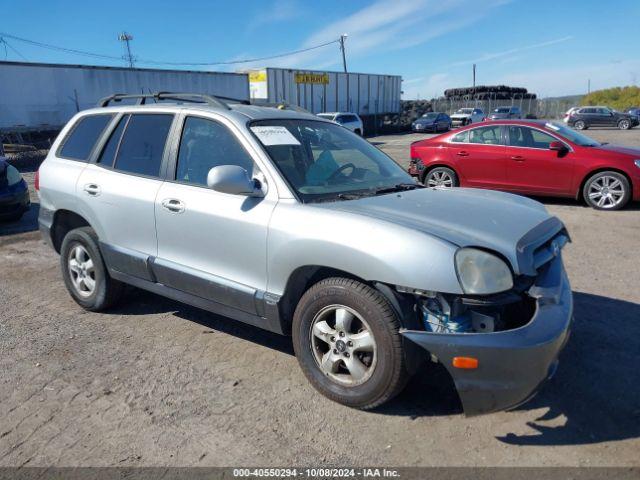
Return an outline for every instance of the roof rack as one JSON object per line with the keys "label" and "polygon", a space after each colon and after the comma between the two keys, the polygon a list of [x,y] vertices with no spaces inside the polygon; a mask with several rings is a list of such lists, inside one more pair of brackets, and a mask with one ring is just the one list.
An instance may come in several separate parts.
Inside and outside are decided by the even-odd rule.
{"label": "roof rack", "polygon": [[120,102],[127,99],[137,99],[136,105],[145,105],[147,99],[162,100],[172,100],[180,102],[199,103],[204,103],[217,108],[222,108],[227,110],[231,109],[229,105],[216,96],[204,94],[192,93],[157,92],[148,94],[116,94],[100,99],[97,105],[99,107],[106,107],[112,102]]}

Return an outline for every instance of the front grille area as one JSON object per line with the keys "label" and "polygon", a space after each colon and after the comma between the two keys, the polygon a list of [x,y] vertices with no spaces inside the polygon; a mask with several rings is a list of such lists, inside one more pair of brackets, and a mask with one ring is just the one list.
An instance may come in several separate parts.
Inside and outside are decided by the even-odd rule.
{"label": "front grille area", "polygon": [[569,237],[565,229],[563,230],[536,248],[533,253],[533,260],[534,268],[538,270],[559,255],[562,249],[569,241]]}

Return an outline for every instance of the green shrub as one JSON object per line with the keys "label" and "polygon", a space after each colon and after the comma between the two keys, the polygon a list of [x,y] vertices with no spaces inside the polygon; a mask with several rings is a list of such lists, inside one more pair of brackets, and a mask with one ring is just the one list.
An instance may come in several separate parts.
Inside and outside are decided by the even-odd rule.
{"label": "green shrub", "polygon": [[636,107],[640,106],[640,87],[634,86],[628,86],[624,87],[617,87],[595,91],[583,97],[581,103],[583,106],[594,105],[608,106],[621,111],[631,107]]}

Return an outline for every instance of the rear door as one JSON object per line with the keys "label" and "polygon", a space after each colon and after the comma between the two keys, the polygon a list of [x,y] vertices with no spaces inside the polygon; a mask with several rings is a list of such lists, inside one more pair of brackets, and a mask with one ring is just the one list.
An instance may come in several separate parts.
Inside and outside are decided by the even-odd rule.
{"label": "rear door", "polygon": [[569,151],[562,153],[549,149],[549,144],[558,139],[540,130],[524,126],[509,125],[506,130],[508,140],[507,153],[507,175],[508,189],[517,192],[533,194],[557,194],[564,195],[570,193],[574,165],[573,152]]}
{"label": "rear door", "polygon": [[503,127],[499,125],[490,125],[467,130],[453,136],[449,146],[450,155],[461,177],[462,186],[468,186],[492,188],[503,188],[506,183],[506,148],[503,138]]}
{"label": "rear door", "polygon": [[80,211],[96,230],[106,258],[111,267],[123,273],[148,279],[148,271],[145,264],[147,257],[157,255],[157,247],[154,210],[156,196],[163,182],[161,178],[167,140],[175,115],[168,113],[122,114],[117,120],[95,164],[91,164],[82,172],[78,184],[78,198]]}

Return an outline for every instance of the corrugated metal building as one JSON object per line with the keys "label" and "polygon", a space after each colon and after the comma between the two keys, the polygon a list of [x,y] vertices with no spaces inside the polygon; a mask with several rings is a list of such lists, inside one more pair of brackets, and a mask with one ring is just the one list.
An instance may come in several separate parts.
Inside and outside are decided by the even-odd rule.
{"label": "corrugated metal building", "polygon": [[246,74],[176,70],[147,69],[13,62],[0,62],[0,129],[10,129],[17,126],[35,128],[59,128],[79,110],[93,107],[99,99],[114,93],[146,93],[162,91],[205,93],[244,100],[249,100],[249,82]]}
{"label": "corrugated metal building", "polygon": [[401,85],[402,80],[400,76],[306,70],[271,68],[249,70],[249,79],[252,102],[277,103],[282,102],[302,107],[314,113],[338,111],[354,112],[364,116],[400,113]]}

